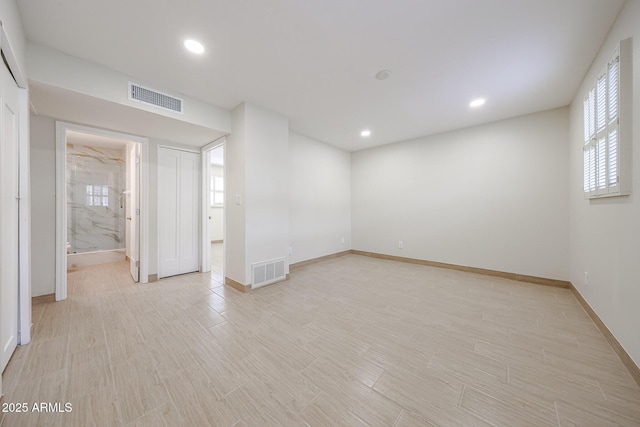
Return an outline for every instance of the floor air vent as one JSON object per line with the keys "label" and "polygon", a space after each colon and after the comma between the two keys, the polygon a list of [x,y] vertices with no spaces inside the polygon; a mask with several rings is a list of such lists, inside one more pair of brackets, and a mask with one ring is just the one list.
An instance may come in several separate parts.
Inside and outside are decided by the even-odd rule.
{"label": "floor air vent", "polygon": [[252,264],[252,290],[262,286],[277,282],[286,278],[285,269],[285,259],[283,258],[273,260],[254,264]]}
{"label": "floor air vent", "polygon": [[129,99],[133,100],[172,111],[172,112],[183,113],[183,103],[182,99],[170,96],[144,87],[133,83],[129,82]]}

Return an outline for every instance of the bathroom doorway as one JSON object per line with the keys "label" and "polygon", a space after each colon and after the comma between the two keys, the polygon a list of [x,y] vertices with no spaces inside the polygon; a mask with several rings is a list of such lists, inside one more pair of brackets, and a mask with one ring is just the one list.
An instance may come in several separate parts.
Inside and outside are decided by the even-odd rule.
{"label": "bathroom doorway", "polygon": [[89,265],[102,264],[128,260],[133,281],[148,282],[146,232],[148,225],[146,210],[145,185],[146,163],[143,158],[147,150],[148,143],[147,139],[105,130],[57,122],[57,195],[56,201],[57,219],[56,300],[66,299],[67,272]]}
{"label": "bathroom doorway", "polygon": [[202,148],[204,188],[203,202],[203,234],[202,238],[203,248],[202,272],[211,272],[211,279],[223,285],[225,264],[225,203],[226,199],[225,192],[225,139],[223,138]]}

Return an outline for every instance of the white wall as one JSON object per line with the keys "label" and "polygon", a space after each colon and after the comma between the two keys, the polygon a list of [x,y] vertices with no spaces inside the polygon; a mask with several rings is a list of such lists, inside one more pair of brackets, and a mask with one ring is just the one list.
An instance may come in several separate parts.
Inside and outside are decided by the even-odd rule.
{"label": "white wall", "polygon": [[[242,103],[232,111],[232,132],[228,137],[225,145],[226,191],[225,221],[226,227],[225,258],[225,275],[231,279],[243,285],[247,283],[245,270],[246,249],[245,210],[245,148],[245,107]],[[236,203],[236,197],[240,197],[240,204]]]}
{"label": "white wall", "polygon": [[[288,177],[289,124],[287,118],[278,114],[253,104],[245,103],[245,168],[246,180],[245,187],[246,231],[247,253],[246,278],[250,281],[251,273],[250,266],[252,264],[287,256],[287,250],[289,242]],[[288,274],[288,262],[285,269]]]}
{"label": "white wall", "polygon": [[[287,118],[258,106],[244,102],[232,111],[232,133],[227,137],[225,163],[227,200],[225,212],[226,218],[226,276],[244,285],[251,283],[251,264],[286,257],[289,240],[288,185],[289,131]],[[238,196],[241,203],[235,202]],[[285,270],[288,274],[288,262]]]}
{"label": "white wall", "polygon": [[[563,108],[352,153],[352,227],[353,249],[555,279],[568,279],[568,109]],[[398,241],[404,241],[404,249],[399,249]]]}
{"label": "white wall", "polygon": [[[640,123],[637,116],[640,105],[640,17],[640,1],[628,1],[625,5],[581,86],[571,106],[570,157],[570,280],[633,359],[640,367],[640,312],[638,304],[640,300]],[[630,196],[588,201],[583,196],[583,117],[583,97],[619,41],[633,36],[633,102],[635,110],[633,115],[632,179]],[[589,285],[584,284],[584,271],[589,273]]]}
{"label": "white wall", "polygon": [[32,264],[31,292],[33,297],[55,293],[55,232],[56,228],[55,219],[55,130],[55,121],[50,118],[31,115],[30,119],[31,151],[31,167],[30,171],[31,189],[31,242]]}
{"label": "white wall", "polygon": [[351,249],[351,153],[293,132],[289,132],[289,201],[290,245],[293,251],[289,263],[295,263]]}

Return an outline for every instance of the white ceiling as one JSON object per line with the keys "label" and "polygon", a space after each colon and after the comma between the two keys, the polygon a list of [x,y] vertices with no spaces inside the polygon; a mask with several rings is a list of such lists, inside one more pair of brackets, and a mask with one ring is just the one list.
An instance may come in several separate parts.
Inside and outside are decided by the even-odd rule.
{"label": "white ceiling", "polygon": [[[230,110],[245,100],[271,109],[289,117],[292,130],[348,150],[356,150],[538,111],[568,105],[625,0],[333,0],[311,1],[287,0],[108,0],[21,0],[17,2],[22,17],[27,39],[101,64],[173,93],[181,93]],[[183,50],[182,39],[193,36],[205,45],[206,53],[198,57]],[[468,102],[477,97],[487,97],[486,106],[471,110]],[[373,77],[381,69],[391,70],[391,77],[381,82]],[[359,132],[368,127],[373,133],[367,140],[360,137]]]}

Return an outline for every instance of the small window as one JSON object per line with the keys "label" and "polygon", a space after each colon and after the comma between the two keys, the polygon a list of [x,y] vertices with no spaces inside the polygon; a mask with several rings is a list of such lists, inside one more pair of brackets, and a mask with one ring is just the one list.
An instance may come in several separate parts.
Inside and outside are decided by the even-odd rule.
{"label": "small window", "polygon": [[212,207],[218,207],[224,205],[224,182],[223,177],[215,176],[211,176],[211,182],[210,205]]}
{"label": "small window", "polygon": [[86,206],[98,206],[109,207],[109,187],[106,185],[86,185]]}
{"label": "small window", "polygon": [[589,198],[624,195],[628,194],[630,160],[622,155],[630,143],[631,123],[630,112],[625,109],[626,101],[622,98],[631,94],[631,86],[630,71],[627,66],[631,60],[630,38],[618,46],[588,92],[583,102],[584,122],[583,166],[584,174],[584,193]]}

